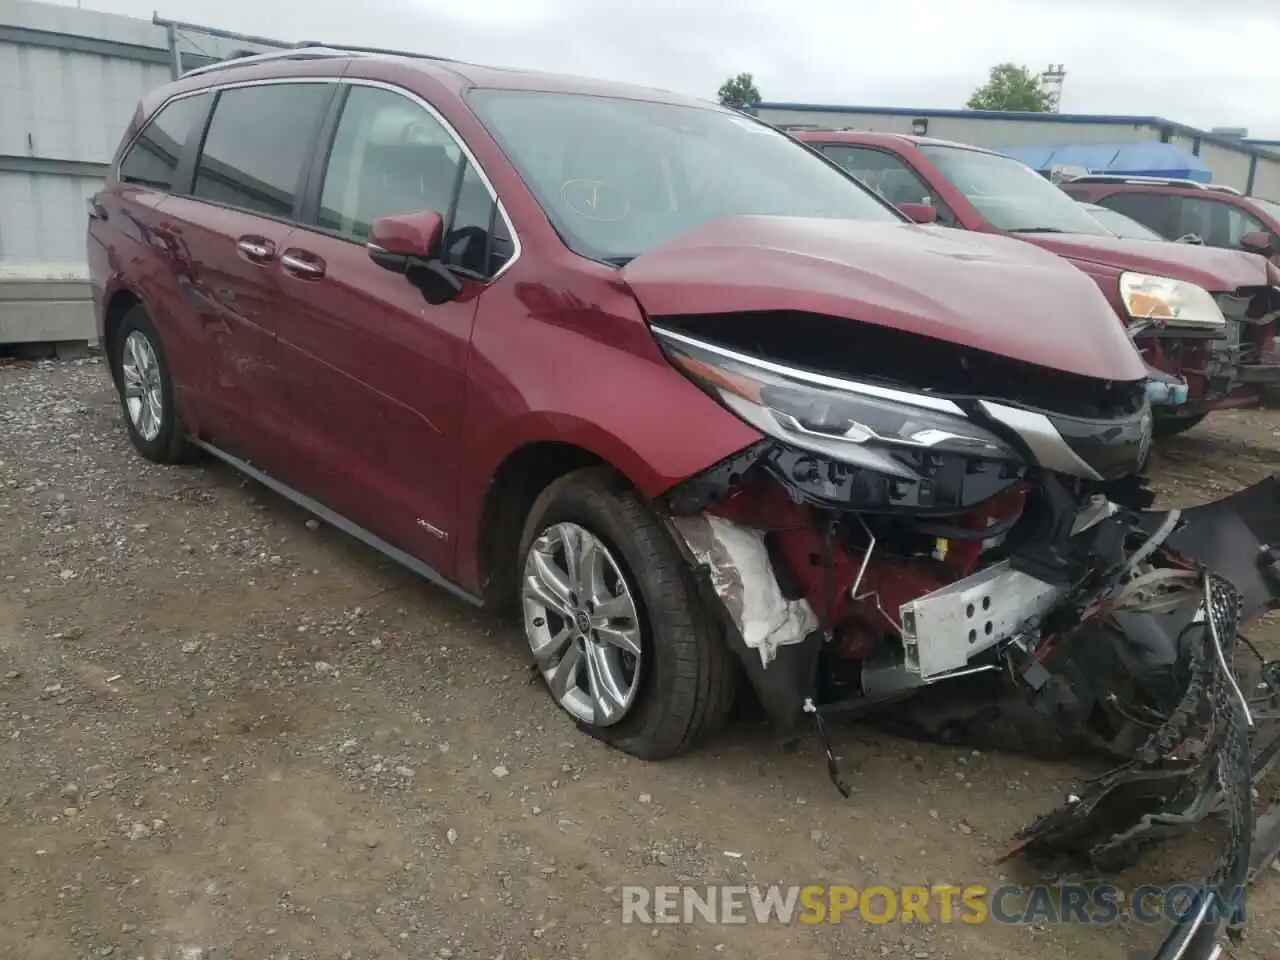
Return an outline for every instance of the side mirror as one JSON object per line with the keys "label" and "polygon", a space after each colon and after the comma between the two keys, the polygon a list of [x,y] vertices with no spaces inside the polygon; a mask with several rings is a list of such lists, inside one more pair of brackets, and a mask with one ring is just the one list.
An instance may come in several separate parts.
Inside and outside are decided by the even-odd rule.
{"label": "side mirror", "polygon": [[367,247],[370,257],[381,266],[399,273],[405,269],[409,259],[430,260],[437,257],[443,242],[443,216],[433,211],[425,211],[407,214],[376,217],[373,221]]}
{"label": "side mirror", "polygon": [[374,219],[366,249],[373,262],[390,271],[402,274],[422,291],[429,303],[445,303],[462,291],[462,283],[439,258],[443,248],[444,218],[434,210],[406,214],[382,216]]}
{"label": "side mirror", "polygon": [[1265,256],[1269,256],[1278,251],[1277,236],[1266,231],[1255,231],[1244,234],[1240,240],[1240,244],[1243,249]]}
{"label": "side mirror", "polygon": [[919,224],[930,224],[937,222],[937,209],[930,204],[917,202],[904,202],[897,205],[898,209],[913,222]]}

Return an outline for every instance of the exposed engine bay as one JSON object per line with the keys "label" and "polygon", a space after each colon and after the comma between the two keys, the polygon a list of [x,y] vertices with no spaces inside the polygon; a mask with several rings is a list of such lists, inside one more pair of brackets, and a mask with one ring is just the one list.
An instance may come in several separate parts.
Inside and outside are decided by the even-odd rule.
{"label": "exposed engine bay", "polygon": [[[826,749],[832,780],[847,794],[823,726],[832,714],[860,715],[912,736],[971,744],[1015,731],[1023,747],[1062,756],[1089,754],[1113,759],[1114,769],[1018,835],[1009,855],[1082,860],[1096,870],[1130,865],[1155,840],[1215,817],[1226,821],[1231,841],[1203,881],[1211,886],[1243,885],[1280,850],[1280,812],[1253,812],[1251,787],[1275,765],[1280,745],[1280,668],[1261,657],[1246,681],[1236,660],[1241,627],[1280,602],[1280,479],[1273,477],[1231,497],[1184,511],[1155,511],[1141,473],[1153,429],[1144,384],[1095,381],[897,332],[844,326],[845,340],[829,335],[822,318],[733,317],[666,320],[654,332],[673,365],[766,436],[764,440],[668,492],[664,508],[710,603],[719,611],[761,703],[775,721],[791,729],[811,716]],[[1219,928],[1207,909],[1170,933],[1157,958],[1211,957]],[[796,345],[817,342],[831,351],[824,359]],[[823,329],[822,337],[803,336],[803,323]]]}

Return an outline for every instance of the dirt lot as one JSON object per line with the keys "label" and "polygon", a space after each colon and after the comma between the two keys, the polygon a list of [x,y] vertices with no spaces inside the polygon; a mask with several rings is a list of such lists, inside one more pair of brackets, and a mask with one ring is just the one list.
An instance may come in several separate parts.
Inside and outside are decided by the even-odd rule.
{"label": "dirt lot", "polygon": [[[621,925],[618,886],[630,883],[989,883],[1028,877],[990,860],[1014,830],[1064,797],[1081,769],[900,741],[851,724],[833,733],[855,796],[846,802],[831,787],[814,737],[790,750],[750,718],[698,755],[648,766],[580,736],[527,677],[522,637],[506,625],[461,605],[219,465],[156,469],[131,453],[102,363],[93,361],[0,365],[0,958],[384,958],[701,957],[1116,958],[1150,938],[1151,930],[1048,927],[886,925],[637,927]],[[1197,503],[1257,479],[1280,464],[1280,412],[1223,414],[1170,446],[1155,466],[1166,503]],[[1236,956],[1260,960],[1280,955],[1280,872],[1253,893],[1250,938]]]}

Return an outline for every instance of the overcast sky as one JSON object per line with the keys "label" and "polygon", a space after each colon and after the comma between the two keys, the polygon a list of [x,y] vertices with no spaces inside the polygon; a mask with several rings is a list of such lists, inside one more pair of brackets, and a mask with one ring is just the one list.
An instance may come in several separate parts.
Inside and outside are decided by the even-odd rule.
{"label": "overcast sky", "polygon": [[83,7],[149,18],[157,7],[162,16],[287,40],[310,39],[412,49],[482,63],[553,70],[641,83],[711,98],[728,74],[751,71],[765,100],[939,108],[960,108],[994,63],[1011,60],[1040,70],[1051,62],[1066,64],[1063,112],[1155,115],[1198,126],[1248,126],[1251,136],[1280,138],[1280,0],[805,0],[447,0],[82,0]]}

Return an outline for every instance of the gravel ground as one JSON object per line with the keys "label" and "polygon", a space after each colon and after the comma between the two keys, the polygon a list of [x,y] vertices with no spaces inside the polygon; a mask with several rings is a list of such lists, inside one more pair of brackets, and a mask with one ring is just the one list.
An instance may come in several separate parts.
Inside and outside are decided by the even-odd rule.
{"label": "gravel ground", "polygon": [[[750,717],[693,757],[647,765],[580,736],[529,679],[518,632],[455,601],[219,465],[161,469],[142,462],[129,447],[103,364],[94,358],[70,363],[0,363],[0,957],[25,958],[350,958],[701,957],[1116,958],[1150,937],[1151,930],[903,924],[631,927],[620,924],[619,886],[629,883],[987,883],[1028,877],[990,862],[1011,833],[1069,793],[1084,771],[1063,765],[900,741],[852,724],[832,732],[854,797],[843,801],[829,783],[814,737],[786,746]],[[1217,416],[1161,453],[1154,467],[1166,503],[1192,504],[1253,481],[1280,462],[1280,413],[1242,412]],[[1235,956],[1260,960],[1280,955],[1280,874],[1253,893],[1250,937]]]}

